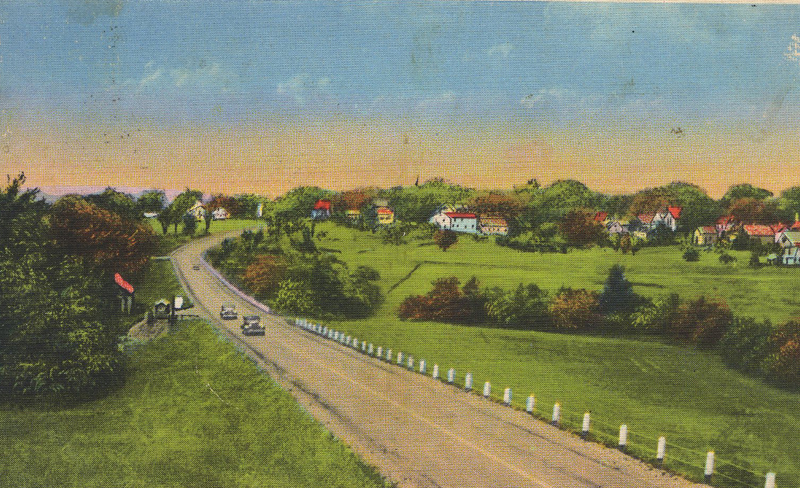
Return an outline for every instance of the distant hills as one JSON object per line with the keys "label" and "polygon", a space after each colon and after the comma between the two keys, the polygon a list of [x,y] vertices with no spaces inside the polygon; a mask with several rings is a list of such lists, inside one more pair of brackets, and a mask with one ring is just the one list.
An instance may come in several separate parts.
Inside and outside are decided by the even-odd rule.
{"label": "distant hills", "polygon": [[[69,194],[88,195],[101,192],[109,186],[99,186],[86,185],[82,186],[55,186],[39,187],[39,194],[47,203],[53,203],[63,196]],[[155,190],[153,188],[114,186],[117,191],[129,194],[137,198],[145,192]],[[182,192],[182,190],[170,189],[164,189],[167,200],[171,201]],[[204,200],[209,196],[204,193]]]}

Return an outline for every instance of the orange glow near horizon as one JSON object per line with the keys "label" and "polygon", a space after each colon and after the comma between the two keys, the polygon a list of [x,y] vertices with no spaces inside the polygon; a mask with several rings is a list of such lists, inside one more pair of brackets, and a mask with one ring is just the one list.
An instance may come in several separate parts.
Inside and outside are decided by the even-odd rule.
{"label": "orange glow near horizon", "polygon": [[204,127],[167,129],[145,124],[130,129],[96,128],[91,124],[51,124],[16,124],[1,141],[0,171],[12,175],[25,171],[30,186],[112,186],[175,189],[196,188],[211,193],[255,193],[275,197],[299,185],[313,185],[338,190],[369,186],[388,187],[413,184],[418,175],[421,181],[435,177],[478,189],[509,189],[535,177],[543,186],[559,179],[577,179],[594,190],[610,194],[628,193],[678,180],[696,184],[718,199],[730,185],[746,182],[777,193],[800,182],[792,178],[800,169],[800,143],[796,134],[775,133],[766,140],[752,140],[731,129],[697,129],[684,138],[669,137],[669,133],[646,137],[624,132],[592,132],[583,128],[555,131],[528,131],[512,127],[455,128],[451,126],[373,121],[327,121],[311,124],[251,123],[225,129]]}

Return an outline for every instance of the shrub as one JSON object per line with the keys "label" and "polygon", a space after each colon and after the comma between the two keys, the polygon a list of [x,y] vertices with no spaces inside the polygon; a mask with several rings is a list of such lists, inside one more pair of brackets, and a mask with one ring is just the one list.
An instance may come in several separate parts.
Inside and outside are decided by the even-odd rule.
{"label": "shrub", "polygon": [[534,284],[520,285],[514,291],[508,292],[497,288],[486,291],[486,308],[488,317],[498,324],[505,327],[515,327],[535,329],[545,329],[551,327],[552,323],[548,309],[547,293]]}
{"label": "shrub", "polygon": [[763,363],[769,352],[769,342],[774,328],[768,320],[761,322],[749,317],[735,319],[721,340],[719,346],[721,355],[726,364],[732,367],[753,373],[762,371]]}
{"label": "shrub", "polygon": [[598,311],[598,293],[581,289],[561,288],[550,303],[549,310],[551,317],[556,328],[565,329],[588,329],[602,322],[602,318]]}
{"label": "shrub", "polygon": [[458,238],[457,234],[450,230],[437,230],[433,236],[433,238],[438,247],[444,251],[445,251],[457,242]]}
{"label": "shrub", "polygon": [[765,371],[775,380],[789,386],[800,387],[800,320],[794,319],[781,325],[775,329],[769,339],[769,348],[771,353],[764,362]]}
{"label": "shrub", "polygon": [[313,295],[310,290],[307,289],[302,282],[296,281],[290,278],[280,282],[277,294],[273,304],[275,308],[286,313],[307,314],[313,313],[316,311],[314,306]]}
{"label": "shrub", "polygon": [[468,323],[482,322],[486,317],[484,309],[484,296],[479,292],[477,280],[473,278],[465,285],[463,289],[459,289],[459,281],[457,277],[439,278],[432,282],[433,288],[424,296],[409,296],[402,302],[398,314],[401,319],[424,320],[431,320],[443,322]]}
{"label": "shrub", "polygon": [[695,262],[699,261],[700,257],[700,253],[696,248],[692,247],[688,247],[684,252],[682,256],[685,261],[690,262]]}
{"label": "shrub", "polygon": [[680,304],[680,297],[674,293],[672,294],[654,299],[651,303],[640,305],[630,318],[630,323],[635,330],[647,333],[659,334],[663,334],[672,328],[677,318]]}
{"label": "shrub", "polygon": [[680,307],[675,321],[672,325],[672,334],[675,339],[682,342],[693,342],[701,348],[711,348],[717,344],[723,336],[733,319],[733,314],[725,302],[721,300],[709,300],[702,296],[695,300],[685,303]]}
{"label": "shrub", "polygon": [[251,264],[247,266],[242,275],[242,280],[253,293],[255,297],[262,300],[273,296],[277,291],[280,283],[284,277],[286,269],[286,265],[279,256],[266,254],[262,254],[257,256]]}

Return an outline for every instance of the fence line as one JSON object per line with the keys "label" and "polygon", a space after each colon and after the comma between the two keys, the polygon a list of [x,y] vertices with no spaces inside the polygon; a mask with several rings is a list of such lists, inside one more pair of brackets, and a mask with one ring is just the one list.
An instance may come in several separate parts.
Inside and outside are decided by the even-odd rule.
{"label": "fence line", "polygon": [[[447,372],[446,377],[431,374],[434,379],[515,409],[522,411],[528,411],[528,395],[522,396],[525,404],[511,399],[511,386],[499,390],[502,397],[493,393],[487,380],[482,391],[473,389],[473,372],[466,372],[463,376],[459,376],[454,368],[446,368]],[[707,452],[665,442],[666,454],[659,464],[660,468],[676,464],[690,468],[688,475],[701,479],[704,471]],[[721,478],[745,487],[760,487],[758,480],[766,478],[769,484],[771,472],[761,474],[728,461],[716,458],[712,481]],[[633,454],[645,461],[656,460],[658,439],[654,439],[651,446],[648,438],[626,428],[626,440],[624,447],[626,453]],[[612,446],[619,446],[620,427],[591,416],[591,428],[587,434],[587,438]],[[583,428],[586,412],[576,413],[565,409],[561,403],[556,401],[559,429],[569,431],[583,436]],[[393,365],[414,371],[411,357],[406,366],[402,359],[405,355],[398,351],[396,364],[392,359],[392,350],[377,346],[378,354],[372,355],[372,343],[370,343],[370,354],[362,348],[349,348]],[[309,332],[332,340],[331,334],[325,335],[323,327],[300,318],[295,318],[294,324]],[[528,413],[535,418],[547,420],[548,414],[539,407],[549,408],[549,405],[542,405],[536,398],[536,404]],[[752,476],[752,481],[741,480],[721,471],[723,467],[729,467]],[[673,449],[698,456],[696,461],[689,461],[673,454]],[[419,359],[421,369],[418,373],[428,376],[427,369],[428,360]],[[439,372],[439,365],[434,363],[434,371]],[[386,351],[385,358],[380,356],[382,351]],[[260,307],[269,311],[268,307]]]}

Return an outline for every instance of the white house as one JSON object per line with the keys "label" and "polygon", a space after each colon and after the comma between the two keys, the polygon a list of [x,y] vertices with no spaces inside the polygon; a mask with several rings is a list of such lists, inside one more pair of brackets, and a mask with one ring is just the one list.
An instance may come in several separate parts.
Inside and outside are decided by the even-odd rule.
{"label": "white house", "polygon": [[478,226],[476,214],[463,212],[449,212],[445,215],[451,219],[450,230],[455,232],[470,233],[478,233]]}
{"label": "white house", "polygon": [[783,249],[782,263],[786,265],[800,265],[800,231],[785,230],[777,234],[776,241]]}
{"label": "white house", "polygon": [[204,205],[198,200],[194,205],[187,210],[187,213],[193,215],[195,219],[199,221],[204,219],[207,211]]}
{"label": "white house", "polygon": [[221,207],[219,207],[212,212],[212,219],[215,220],[225,220],[229,218],[230,216],[229,212],[225,209]]}

